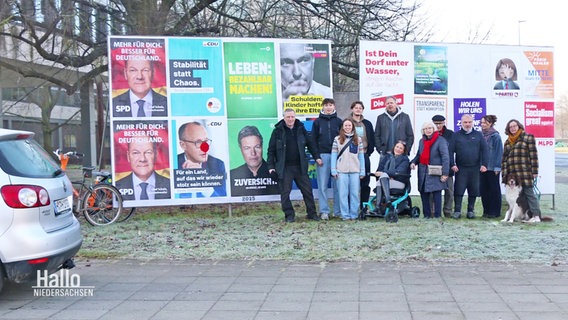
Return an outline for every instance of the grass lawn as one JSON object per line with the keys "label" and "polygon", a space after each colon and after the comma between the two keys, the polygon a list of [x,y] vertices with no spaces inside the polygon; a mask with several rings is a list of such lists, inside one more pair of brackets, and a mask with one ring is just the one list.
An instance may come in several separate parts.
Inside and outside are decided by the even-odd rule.
{"label": "grass lawn", "polygon": [[[338,219],[327,222],[314,222],[305,220],[301,202],[296,202],[298,219],[296,223],[285,224],[278,202],[268,203],[233,204],[231,218],[228,214],[228,205],[198,205],[186,207],[164,207],[142,208],[128,221],[104,227],[93,227],[82,221],[84,240],[79,256],[85,258],[174,259],[213,259],[260,260],[269,259],[303,261],[381,261],[400,262],[417,261],[438,262],[487,261],[508,263],[517,262],[545,264],[568,264],[568,227],[568,198],[560,195],[568,193],[568,184],[556,183],[555,210],[552,210],[552,195],[542,195],[541,200],[542,214],[554,217],[555,221],[534,225],[501,223],[499,219],[414,219],[403,217],[395,224],[386,223],[383,219],[369,219],[365,221],[345,222]],[[568,170],[557,170],[557,177],[568,178]],[[413,197],[413,204],[421,206],[419,197]],[[503,212],[508,208],[504,202]],[[479,198],[476,205],[481,205]]]}

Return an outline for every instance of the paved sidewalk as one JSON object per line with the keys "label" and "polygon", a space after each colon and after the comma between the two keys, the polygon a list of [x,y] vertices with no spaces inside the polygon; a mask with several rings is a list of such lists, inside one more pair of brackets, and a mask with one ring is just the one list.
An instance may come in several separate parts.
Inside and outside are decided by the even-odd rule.
{"label": "paved sidewalk", "polygon": [[94,286],[94,295],[87,297],[34,297],[32,284],[6,285],[0,296],[0,319],[235,319],[287,319],[395,319],[429,320],[463,319],[495,320],[524,319],[553,320],[568,319],[568,266],[473,264],[429,264],[423,263],[401,264],[372,262],[306,263],[275,261],[158,261],[145,262],[130,260],[94,261],[76,260],[77,267],[69,272],[80,275],[80,286]]}

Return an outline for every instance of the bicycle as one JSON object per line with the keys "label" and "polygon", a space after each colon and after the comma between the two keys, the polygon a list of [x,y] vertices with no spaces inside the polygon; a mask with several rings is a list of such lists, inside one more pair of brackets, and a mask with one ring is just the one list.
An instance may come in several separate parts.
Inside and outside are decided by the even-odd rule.
{"label": "bicycle", "polygon": [[[123,209],[122,205],[123,201],[122,196],[118,190],[111,184],[112,178],[110,172],[100,171],[96,171],[94,166],[82,167],[82,181],[72,181],[73,187],[74,202],[73,211],[77,216],[82,213],[85,218],[91,225],[100,226],[111,224],[118,221]],[[54,152],[60,161],[62,170],[66,170],[67,165],[70,157],[81,158],[85,155],[72,151],[63,154],[59,149]],[[131,210],[121,221],[128,219],[134,210]],[[90,182],[94,175],[94,184]]]}

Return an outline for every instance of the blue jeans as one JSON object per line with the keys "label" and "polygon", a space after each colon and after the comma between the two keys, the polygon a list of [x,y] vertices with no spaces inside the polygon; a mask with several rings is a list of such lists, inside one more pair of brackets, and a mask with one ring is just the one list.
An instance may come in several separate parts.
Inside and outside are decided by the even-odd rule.
{"label": "blue jeans", "polygon": [[340,201],[339,202],[341,215],[342,219],[346,220],[351,219],[358,219],[359,204],[360,178],[360,172],[355,173],[338,173],[337,183],[337,187]]}
{"label": "blue jeans", "polygon": [[330,179],[331,179],[331,188],[333,189],[334,207],[333,213],[336,215],[340,215],[339,197],[335,179],[331,178],[331,158],[331,154],[327,153],[324,153],[319,155],[323,163],[322,167],[316,165],[317,181],[318,188],[317,192],[319,204],[319,210],[321,214],[330,214],[330,209],[328,203],[328,198],[327,194],[328,186]]}

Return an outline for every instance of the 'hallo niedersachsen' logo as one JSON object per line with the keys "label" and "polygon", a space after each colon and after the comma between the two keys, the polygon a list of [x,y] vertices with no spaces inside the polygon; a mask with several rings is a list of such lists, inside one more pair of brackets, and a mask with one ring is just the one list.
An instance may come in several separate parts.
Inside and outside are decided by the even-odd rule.
{"label": "'hallo niedersachsen' logo", "polygon": [[31,286],[34,291],[34,296],[52,297],[73,296],[81,297],[94,295],[94,286],[81,286],[80,276],[77,274],[70,274],[69,270],[65,269],[61,269],[60,271],[49,275],[47,270],[37,270],[37,275],[36,286]]}

